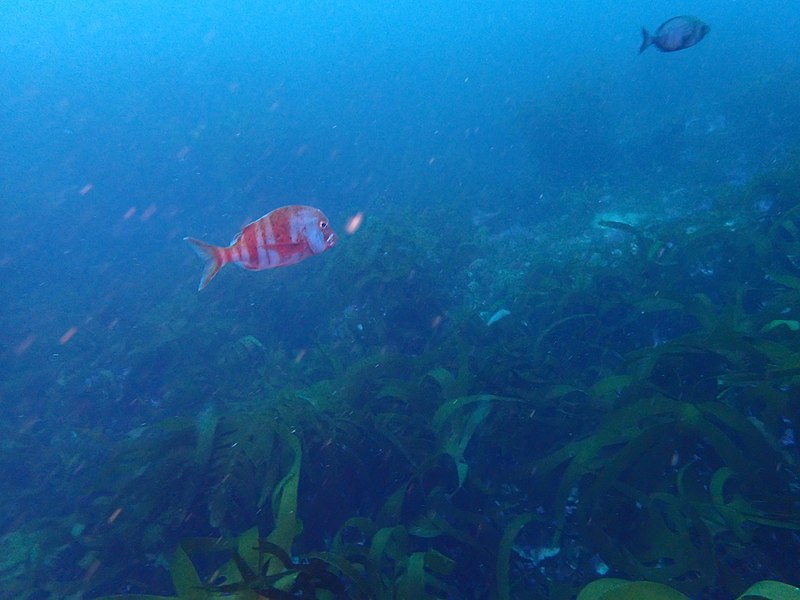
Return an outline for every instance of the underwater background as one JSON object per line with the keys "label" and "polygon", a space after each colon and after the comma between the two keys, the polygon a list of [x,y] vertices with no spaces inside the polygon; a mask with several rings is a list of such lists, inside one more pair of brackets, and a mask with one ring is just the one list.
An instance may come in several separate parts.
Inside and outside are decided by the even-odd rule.
{"label": "underwater background", "polygon": [[[790,1],[418,2],[62,2],[5,0],[0,12],[0,599],[133,597],[554,599],[623,597],[733,599],[764,579],[800,586],[800,470],[796,431],[800,418],[800,13]],[[183,238],[188,235],[222,245],[251,220],[286,204],[310,204],[326,212],[340,241],[331,251],[288,268],[252,273],[228,267],[199,293],[200,263]],[[697,46],[669,54],[650,49],[638,56],[641,33],[679,14],[695,14],[712,28]],[[748,597],[795,598],[798,590],[774,583]]]}

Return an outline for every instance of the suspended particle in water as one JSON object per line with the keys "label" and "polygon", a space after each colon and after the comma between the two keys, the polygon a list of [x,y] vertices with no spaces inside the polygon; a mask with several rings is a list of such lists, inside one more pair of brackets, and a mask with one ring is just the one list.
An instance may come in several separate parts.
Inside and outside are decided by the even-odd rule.
{"label": "suspended particle in water", "polygon": [[30,334],[15,347],[14,353],[19,356],[27,351],[32,345],[36,339],[36,337],[34,334]]}
{"label": "suspended particle in water", "polygon": [[155,204],[150,204],[147,209],[144,210],[141,215],[140,218],[141,221],[144,222],[150,219],[156,212],[157,208]]}
{"label": "suspended particle in water", "polygon": [[63,334],[59,340],[59,345],[63,345],[70,341],[75,334],[77,333],[78,329],[76,326],[72,326]]}
{"label": "suspended particle in water", "polygon": [[122,513],[123,509],[122,507],[117,507],[112,513],[109,517],[108,516],[107,522],[109,525],[113,524],[120,515]]}
{"label": "suspended particle in water", "polygon": [[349,218],[345,226],[345,230],[348,234],[353,235],[361,226],[363,222],[364,216],[363,212],[359,211],[354,215]]}

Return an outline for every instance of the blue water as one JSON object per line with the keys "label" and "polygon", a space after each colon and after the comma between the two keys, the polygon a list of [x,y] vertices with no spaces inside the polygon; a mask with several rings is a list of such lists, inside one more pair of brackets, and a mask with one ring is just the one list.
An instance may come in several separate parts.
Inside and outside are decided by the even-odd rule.
{"label": "blue water", "polygon": [[[44,298],[75,296],[75,281],[100,268],[105,275],[87,278],[94,292],[61,308],[84,310],[119,282],[147,277],[150,289],[182,277],[191,258],[175,240],[190,232],[227,240],[248,218],[260,216],[276,205],[300,201],[319,204],[338,222],[359,209],[381,210],[382,205],[453,205],[453,211],[509,209],[520,220],[542,217],[567,184],[580,184],[585,177],[571,169],[570,158],[597,175],[591,143],[619,160],[604,166],[612,178],[637,182],[655,172],[650,162],[673,163],[694,149],[684,130],[703,138],[715,123],[724,131],[716,177],[747,176],[796,136],[797,96],[792,76],[797,67],[794,37],[799,18],[792,6],[772,1],[757,5],[722,2],[696,7],[714,27],[704,44],[675,55],[635,54],[642,23],[652,28],[678,8],[668,2],[645,6],[632,2],[597,11],[561,3],[484,3],[472,7],[436,2],[423,9],[403,2],[392,8],[282,3],[256,8],[245,3],[217,9],[166,9],[157,4],[84,3],[78,8],[3,3],[2,73],[3,203],[6,290],[41,294],[27,304],[34,310]],[[537,169],[537,148],[548,142],[534,138],[554,125],[539,122],[528,136],[525,123],[566,107],[586,141],[575,144],[576,130],[557,138],[558,164]],[[669,176],[681,183],[692,180],[693,165],[688,160]],[[143,224],[138,217],[152,204],[155,217]],[[126,224],[120,218],[132,207],[139,212]],[[87,184],[94,187],[85,197],[77,193]]]}
{"label": "blue water", "polygon": [[[10,466],[15,445],[42,426],[39,439],[69,460],[68,438],[104,430],[110,445],[132,427],[160,416],[196,414],[206,399],[193,397],[164,409],[171,396],[153,373],[162,357],[142,359],[137,349],[174,331],[186,354],[170,368],[217,369],[217,358],[208,352],[252,333],[290,356],[335,338],[335,325],[367,302],[348,279],[317,279],[359,237],[370,235],[370,221],[404,232],[418,214],[435,215],[431,237],[452,229],[537,245],[539,234],[526,238],[532,226],[558,221],[563,253],[571,252],[567,237],[586,241],[586,225],[599,213],[637,213],[644,220],[706,213],[713,190],[741,188],[789,158],[800,142],[800,10],[790,1],[620,2],[274,2],[180,3],[112,1],[71,3],[5,1],[0,4],[0,393]],[[227,268],[198,296],[199,262],[181,238],[189,235],[223,245],[248,222],[283,204],[310,204],[323,209],[342,238],[337,249],[281,272],[250,273]],[[698,46],[668,55],[652,48],[637,56],[642,25],[653,31],[662,21],[681,13],[697,14],[712,30]],[[406,324],[435,317],[415,305],[363,345],[418,354],[425,344],[396,332]],[[438,290],[432,279],[419,285],[445,315],[460,305],[465,289]],[[31,488],[44,466],[11,466],[5,486]],[[124,402],[87,392],[101,373],[112,373]],[[362,211],[368,224],[353,237],[344,233],[346,221]],[[512,299],[498,296],[474,311],[503,309]],[[20,518],[0,521],[5,536],[21,527]],[[439,259],[431,254],[416,259],[429,267]],[[438,264],[430,270],[448,276],[449,266]],[[170,539],[160,551],[168,556],[175,544]],[[137,367],[142,380],[125,379]],[[53,480],[53,495],[64,492]]]}

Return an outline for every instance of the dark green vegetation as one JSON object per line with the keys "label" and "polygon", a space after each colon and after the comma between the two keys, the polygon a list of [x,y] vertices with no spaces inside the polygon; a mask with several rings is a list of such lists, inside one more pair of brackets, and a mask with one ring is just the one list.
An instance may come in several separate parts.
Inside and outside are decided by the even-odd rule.
{"label": "dark green vegetation", "polygon": [[[578,596],[578,600],[636,600],[644,597],[650,600],[690,600],[687,596],[666,585],[647,581],[630,581],[614,578],[602,578],[594,581],[581,590]],[[783,583],[770,580],[765,580],[756,583],[751,586],[740,595],[736,600],[797,600],[800,596],[800,588]]]}
{"label": "dark green vegetation", "polygon": [[[717,191],[704,211],[655,211],[637,223],[611,215],[594,224],[588,210],[597,195],[587,191],[563,221],[496,233],[434,212],[372,221],[328,256],[305,266],[264,275],[238,274],[213,282],[231,293],[193,294],[163,301],[139,324],[74,341],[75,363],[53,377],[28,378],[8,395],[45,399],[46,413],[4,431],[2,597],[55,598],[123,593],[201,599],[236,593],[238,598],[573,598],[605,562],[615,576],[663,583],[695,598],[734,598],[757,580],[769,578],[799,584],[800,468],[792,433],[800,422],[800,161],[739,189]],[[490,326],[485,321],[501,307],[511,313]],[[269,298],[254,309],[253,294]],[[129,368],[114,371],[122,355]]]}

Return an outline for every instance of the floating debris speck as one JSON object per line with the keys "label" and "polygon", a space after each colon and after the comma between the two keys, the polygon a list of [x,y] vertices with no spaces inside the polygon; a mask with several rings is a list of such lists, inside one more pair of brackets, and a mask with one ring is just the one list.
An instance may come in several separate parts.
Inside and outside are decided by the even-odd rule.
{"label": "floating debris speck", "polygon": [[490,316],[489,312],[485,311],[480,313],[481,320],[484,320],[487,326],[490,326],[511,314],[510,310],[504,309],[499,309]]}

